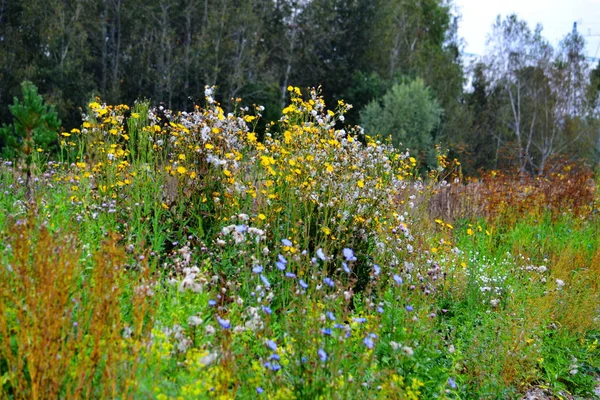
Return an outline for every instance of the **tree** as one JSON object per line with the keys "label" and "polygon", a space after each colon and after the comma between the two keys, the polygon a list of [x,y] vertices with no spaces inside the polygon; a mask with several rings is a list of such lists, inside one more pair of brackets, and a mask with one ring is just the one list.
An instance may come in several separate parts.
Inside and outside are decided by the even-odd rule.
{"label": "tree", "polygon": [[408,148],[412,154],[419,155],[426,165],[435,165],[434,138],[432,134],[439,123],[443,110],[424,83],[423,79],[417,79],[411,82],[396,84],[386,93],[380,101],[372,101],[361,113],[361,123],[365,130],[372,134],[380,133],[386,135],[391,135],[393,144],[398,147],[402,146]]}
{"label": "tree", "polygon": [[18,158],[25,157],[29,165],[31,161],[31,154],[39,148],[45,151],[57,153],[58,147],[57,136],[61,123],[53,106],[45,104],[35,85],[28,81],[21,84],[23,101],[15,97],[13,103],[9,108],[13,118],[13,123],[9,125],[4,124],[0,130],[0,150],[3,157],[8,158]]}

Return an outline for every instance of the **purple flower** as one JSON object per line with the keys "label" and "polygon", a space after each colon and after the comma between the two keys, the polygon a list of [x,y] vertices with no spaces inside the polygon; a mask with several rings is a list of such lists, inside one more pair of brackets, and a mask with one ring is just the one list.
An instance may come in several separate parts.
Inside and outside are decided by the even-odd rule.
{"label": "purple flower", "polygon": [[279,254],[278,257],[279,262],[284,263],[282,264],[287,264],[287,260],[286,259],[283,255]]}
{"label": "purple flower", "polygon": [[276,353],[272,354],[269,358],[269,360],[281,361],[280,360],[280,356],[277,354]]}
{"label": "purple flower", "polygon": [[263,275],[261,273],[260,278],[264,285],[268,288],[270,287],[270,283],[267,278]]}
{"label": "purple flower", "polygon": [[263,272],[263,266],[259,265],[256,266],[252,268],[252,272],[256,274],[259,274]]}
{"label": "purple flower", "polygon": [[364,323],[366,322],[366,318],[365,318],[359,317],[361,318],[353,318],[353,321],[357,323]]}
{"label": "purple flower", "polygon": [[293,244],[290,240],[286,239],[282,239],[281,241],[284,246],[288,247],[292,247],[293,245]]}
{"label": "purple flower", "polygon": [[272,312],[271,308],[267,306],[263,306],[262,309],[266,314],[270,315]]}
{"label": "purple flower", "polygon": [[398,284],[399,284],[399,285],[403,283],[403,279],[399,275],[395,274],[393,276],[394,281]]}
{"label": "purple flower", "polygon": [[376,275],[376,276],[380,274],[381,270],[380,266],[379,266],[376,264],[373,265],[374,271],[374,275]]}
{"label": "purple flower", "polygon": [[334,328],[339,329],[344,329],[345,327],[345,325],[344,324],[336,323],[335,325],[334,323]]}
{"label": "purple flower", "polygon": [[406,310],[410,312],[413,311],[414,308],[412,307],[414,306],[408,305],[404,308],[406,308]]}
{"label": "purple flower", "polygon": [[287,272],[285,275],[286,277],[291,278],[296,278],[296,274],[295,274],[291,272]]}
{"label": "purple flower", "polygon": [[323,261],[326,261],[326,256],[321,248],[319,248],[316,253],[317,257]]}
{"label": "purple flower", "polygon": [[307,289],[308,288],[308,284],[303,280],[301,279],[299,280],[299,284],[303,289]]}
{"label": "purple flower", "polygon": [[218,303],[214,300],[209,300],[208,303],[209,306],[214,306]]}
{"label": "purple flower", "polygon": [[357,260],[352,249],[348,248],[344,248],[343,251],[342,250],[344,256],[348,262],[355,261]]}
{"label": "purple flower", "polygon": [[277,344],[272,340],[267,340],[265,343],[267,347],[268,347],[273,351],[277,351]]}
{"label": "purple flower", "polygon": [[456,383],[451,376],[449,379],[448,377],[448,384],[452,389],[456,389],[457,388],[457,384]]}
{"label": "purple flower", "polygon": [[336,319],[333,313],[331,312],[327,312],[327,316],[330,320],[335,321]]}
{"label": "purple flower", "polygon": [[218,316],[217,315],[217,320],[219,324],[220,324],[223,329],[229,329],[231,326],[230,321],[226,319],[223,319]]}
{"label": "purple flower", "polygon": [[277,270],[278,268],[280,271],[284,271],[286,268],[286,264],[282,262],[278,261],[276,263]]}
{"label": "purple flower", "polygon": [[364,340],[363,342],[368,349],[373,349],[374,345],[374,342],[372,337],[371,336],[367,336]]}
{"label": "purple flower", "polygon": [[379,306],[380,307],[377,307],[376,311],[381,314],[381,313],[385,312],[384,311],[383,307]]}
{"label": "purple flower", "polygon": [[320,331],[325,335],[330,336],[332,334],[332,330],[329,328],[324,328]]}
{"label": "purple flower", "polygon": [[273,371],[277,371],[281,369],[281,367],[278,363],[274,362],[273,363],[269,362],[267,362],[263,365],[268,369],[269,369]]}
{"label": "purple flower", "polygon": [[331,287],[333,287],[335,286],[334,282],[331,278],[327,277],[325,277],[323,281],[323,283]]}
{"label": "purple flower", "polygon": [[328,356],[326,352],[322,349],[319,349],[318,351],[318,355],[322,362],[326,362],[328,358]]}
{"label": "purple flower", "polygon": [[258,394],[262,394],[264,391],[265,390],[261,387],[257,387],[256,390]]}

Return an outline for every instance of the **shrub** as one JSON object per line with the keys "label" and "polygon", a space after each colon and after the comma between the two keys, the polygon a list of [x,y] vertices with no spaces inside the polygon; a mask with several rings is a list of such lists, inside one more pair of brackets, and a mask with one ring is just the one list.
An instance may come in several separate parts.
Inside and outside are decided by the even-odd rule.
{"label": "shrub", "polygon": [[361,112],[361,123],[368,133],[380,133],[392,136],[392,141],[395,146],[406,146],[412,154],[419,154],[428,165],[435,164],[434,140],[433,133],[440,120],[443,111],[438,102],[425,85],[421,78],[408,83],[397,83],[385,94],[381,100],[376,100],[368,104]]}

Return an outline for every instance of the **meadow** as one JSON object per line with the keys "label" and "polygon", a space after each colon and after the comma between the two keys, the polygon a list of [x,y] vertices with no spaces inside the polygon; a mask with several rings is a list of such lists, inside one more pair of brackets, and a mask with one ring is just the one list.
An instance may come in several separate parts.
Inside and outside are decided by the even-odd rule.
{"label": "meadow", "polygon": [[492,171],[477,179],[462,177],[460,163],[439,150],[436,169],[424,172],[417,157],[343,123],[351,106],[341,101],[327,108],[317,89],[287,88],[291,99],[278,121],[258,130],[264,107],[239,107],[227,114],[213,98],[213,89],[205,88],[205,105],[187,113],[149,107],[148,103],[110,106],[98,100],[89,104],[81,128],[59,133],[60,151],[54,160],[42,149],[32,148],[28,162],[3,160],[0,174],[0,399],[96,398],[217,399],[518,399],[535,390],[552,398],[594,398],[600,372],[600,222],[596,176],[591,168],[558,162],[555,169],[543,177],[527,177]]}

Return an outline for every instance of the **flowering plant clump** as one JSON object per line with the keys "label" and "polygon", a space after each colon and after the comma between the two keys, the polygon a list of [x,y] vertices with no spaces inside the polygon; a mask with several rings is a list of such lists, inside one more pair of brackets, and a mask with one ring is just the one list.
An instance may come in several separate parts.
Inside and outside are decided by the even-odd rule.
{"label": "flowering plant clump", "polygon": [[[6,160],[0,167],[1,206],[0,233],[11,239],[0,246],[0,273],[13,278],[1,281],[0,346],[0,393],[13,397],[115,396],[118,391],[132,397],[171,398],[436,398],[501,397],[522,383],[550,380],[554,370],[568,370],[569,388],[590,388],[589,376],[578,371],[592,370],[600,356],[595,336],[570,336],[572,332],[589,335],[597,320],[599,289],[594,285],[600,251],[589,241],[586,253],[574,245],[563,253],[548,241],[542,246],[524,245],[554,225],[528,221],[513,228],[496,224],[499,219],[452,220],[439,196],[463,191],[459,165],[438,151],[438,168],[424,177],[414,156],[344,123],[350,105],[340,100],[332,111],[327,109],[319,89],[288,88],[290,102],[277,121],[267,123],[264,131],[258,129],[263,106],[243,107],[241,99],[232,99],[236,109],[227,113],[215,99],[215,88],[206,87],[204,104],[184,113],[144,104],[110,106],[97,99],[89,104],[80,128],[59,134],[60,158],[44,164],[26,180],[23,165]],[[547,346],[558,337],[547,326],[568,326],[560,331],[578,351],[577,361],[552,358]],[[577,231],[580,237],[597,238],[592,216],[557,232]],[[53,346],[40,346],[38,337],[45,323],[51,325]],[[38,230],[48,249],[40,253],[35,247]],[[48,354],[60,368],[46,373]],[[52,262],[41,262],[35,254],[47,255]]]}

